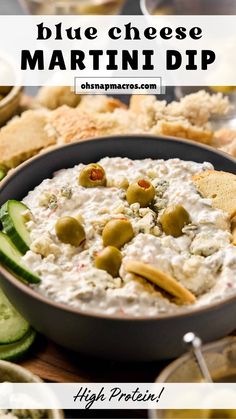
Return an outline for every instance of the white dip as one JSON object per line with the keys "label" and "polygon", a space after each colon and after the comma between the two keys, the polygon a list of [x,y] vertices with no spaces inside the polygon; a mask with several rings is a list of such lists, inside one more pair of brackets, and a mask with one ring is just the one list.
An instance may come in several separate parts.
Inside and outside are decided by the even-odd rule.
{"label": "white dip", "polygon": [[[153,316],[166,312],[177,311],[179,307],[162,296],[151,284],[144,280],[139,282],[126,272],[123,265],[128,259],[136,260],[151,264],[163,271],[170,274],[198,297],[196,303],[188,308],[201,306],[220,299],[236,289],[236,247],[230,244],[231,236],[227,214],[211,207],[211,201],[203,198],[199,195],[191,179],[193,174],[213,168],[209,162],[201,164],[173,159],[167,161],[147,159],[134,161],[127,158],[102,158],[99,163],[105,169],[109,187],[86,188],[79,186],[77,179],[83,164],[57,172],[52,179],[46,179],[22,200],[31,210],[32,218],[27,224],[32,240],[31,250],[22,258],[25,264],[41,277],[41,283],[36,287],[38,291],[51,299],[83,310],[109,314],[141,316]],[[135,234],[135,238],[122,248],[123,261],[120,271],[120,277],[114,279],[107,272],[94,267],[94,256],[103,248],[101,234],[102,229],[108,220],[125,216],[131,221]],[[147,177],[156,187],[156,213],[148,207],[139,209],[139,204],[129,205],[125,198],[125,191],[117,186],[125,178],[130,182]],[[86,233],[86,243],[78,248],[60,242],[55,233],[55,224],[58,218],[66,215],[73,216],[81,215]],[[182,236],[177,238],[165,235],[158,226],[158,218],[166,206],[180,204],[189,212],[192,223],[184,227]]]}

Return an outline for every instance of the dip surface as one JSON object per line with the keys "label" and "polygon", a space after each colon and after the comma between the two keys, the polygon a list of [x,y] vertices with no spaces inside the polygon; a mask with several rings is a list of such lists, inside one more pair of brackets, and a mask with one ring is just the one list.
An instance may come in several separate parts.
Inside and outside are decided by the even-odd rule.
{"label": "dip surface", "polygon": [[[197,191],[191,175],[214,168],[209,162],[201,164],[177,159],[163,160],[133,160],[118,157],[112,158],[107,157],[97,162],[105,169],[108,187],[85,188],[78,184],[78,177],[84,165],[80,164],[70,169],[65,169],[55,173],[52,179],[46,179],[22,200],[29,208],[32,214],[27,224],[32,241],[31,249],[21,258],[27,266],[41,277],[41,283],[34,287],[42,294],[55,301],[86,311],[108,314],[139,316],[155,316],[161,313],[169,313],[179,310],[180,306],[164,296],[150,283],[143,279],[134,279],[132,275],[125,271],[125,261],[135,260],[150,264],[173,277],[197,297],[196,303],[187,308],[206,305],[222,298],[236,289],[236,248],[231,243],[230,225],[227,214],[211,207],[211,200],[202,198]],[[132,224],[136,236],[121,248],[123,258],[119,277],[114,278],[105,271],[95,268],[94,258],[103,248],[101,233],[106,223],[112,219],[126,217]],[[58,219],[64,216],[80,217],[86,233],[86,240],[80,248],[60,242],[55,233],[55,225]],[[180,237],[175,238],[162,232],[158,219],[168,205],[182,205],[190,215],[191,223],[185,226]],[[149,180],[154,185],[156,192],[154,203],[149,207],[141,209],[138,203],[129,205],[126,199],[126,191],[120,186],[126,182],[133,182],[141,178]]]}

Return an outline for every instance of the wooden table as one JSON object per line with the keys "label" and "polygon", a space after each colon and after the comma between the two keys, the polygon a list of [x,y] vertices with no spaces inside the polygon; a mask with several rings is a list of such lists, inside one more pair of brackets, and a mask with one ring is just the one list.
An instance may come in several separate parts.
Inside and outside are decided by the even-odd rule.
{"label": "wooden table", "polygon": [[41,336],[38,337],[30,352],[25,359],[20,364],[42,378],[43,380],[55,382],[109,382],[153,382],[156,377],[169,361],[157,362],[118,362],[94,358],[74,353],[59,346],[49,341]]}
{"label": "wooden table", "polygon": [[[42,336],[38,336],[35,343],[32,347],[26,358],[21,361],[20,364],[46,381],[67,383],[72,382],[78,383],[95,382],[153,382],[159,373],[168,363],[168,361],[156,362],[133,362],[118,362],[93,358],[71,352],[49,341]],[[100,411],[96,410],[86,411],[80,411],[66,411],[66,417],[73,418],[147,418],[147,411]]]}
{"label": "wooden table", "polygon": [[[26,358],[19,363],[21,365],[40,377],[46,381],[67,383],[71,382],[75,383],[98,382],[135,382],[139,383],[146,382],[153,382],[160,372],[170,361],[142,362],[118,362],[89,357],[69,351],[49,341],[42,336],[38,336]],[[141,418],[146,419],[148,415],[147,411],[127,410],[123,411],[119,410],[86,410],[71,410],[65,412],[66,418],[135,418]],[[232,335],[236,335],[235,331]]]}

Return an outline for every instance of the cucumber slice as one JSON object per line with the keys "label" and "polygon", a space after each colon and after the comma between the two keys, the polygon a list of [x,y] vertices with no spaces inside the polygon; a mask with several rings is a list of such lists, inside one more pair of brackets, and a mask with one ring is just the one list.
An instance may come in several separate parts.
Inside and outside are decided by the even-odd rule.
{"label": "cucumber slice", "polygon": [[23,264],[21,260],[22,256],[18,249],[14,245],[6,234],[0,231],[0,261],[21,279],[28,283],[40,283],[40,278],[32,272]]}
{"label": "cucumber slice", "polygon": [[17,342],[6,345],[1,345],[0,348],[0,359],[3,360],[14,360],[22,356],[30,347],[34,341],[36,336],[36,332],[32,329],[28,329],[30,330],[23,336],[21,340],[17,341]]}
{"label": "cucumber slice", "polygon": [[23,214],[30,209],[21,202],[14,200],[9,200],[1,207],[0,212],[0,219],[2,223],[4,230],[10,238],[11,240],[23,255],[28,251],[31,242],[29,233],[26,227],[24,218]]}
{"label": "cucumber slice", "polygon": [[0,344],[6,344],[15,342],[19,340],[26,334],[30,327],[28,323],[15,309],[8,300],[3,293],[0,288]]}

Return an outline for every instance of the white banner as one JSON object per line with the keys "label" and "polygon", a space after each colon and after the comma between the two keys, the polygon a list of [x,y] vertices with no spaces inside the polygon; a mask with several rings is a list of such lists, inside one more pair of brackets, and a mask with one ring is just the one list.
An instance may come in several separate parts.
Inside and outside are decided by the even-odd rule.
{"label": "white banner", "polygon": [[235,52],[236,40],[236,16],[231,15],[225,16],[143,16],[0,16],[0,85],[22,84],[26,86],[43,85],[63,85],[74,86],[76,77],[86,79],[104,77],[112,82],[115,77],[129,80],[133,78],[162,78],[162,85],[182,86],[186,85],[207,86],[221,85],[228,86],[236,86],[236,56]]}
{"label": "white banner", "polygon": [[83,384],[79,383],[61,384],[54,384],[38,383],[30,384],[0,383],[0,409],[90,409],[236,409],[236,383],[212,384],[199,383],[195,384],[189,383],[167,383],[163,384],[143,383],[101,383]]}

